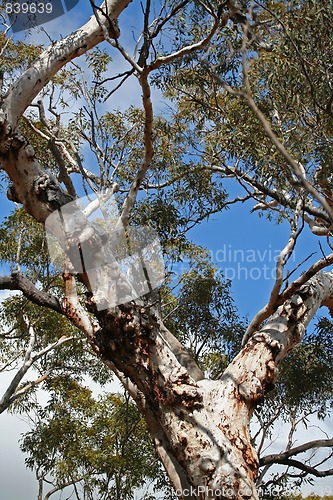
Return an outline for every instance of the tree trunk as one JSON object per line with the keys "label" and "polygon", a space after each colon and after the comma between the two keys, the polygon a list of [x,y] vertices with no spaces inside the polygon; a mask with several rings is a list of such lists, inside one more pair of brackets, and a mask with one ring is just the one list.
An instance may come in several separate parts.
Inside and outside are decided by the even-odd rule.
{"label": "tree trunk", "polygon": [[111,362],[132,381],[144,397],[144,405],[139,398],[138,403],[154,436],[158,451],[160,447],[167,456],[163,460],[176,490],[187,490],[183,476],[198,494],[192,498],[200,498],[199,492],[205,492],[204,498],[217,498],[242,499],[257,498],[255,485],[258,469],[258,459],[250,443],[249,426],[251,415],[266,393],[273,387],[277,374],[277,367],[280,362],[302,338],[306,327],[320,305],[329,305],[333,297],[333,275],[329,273],[318,273],[289,300],[279,308],[260,331],[254,335],[226,370],[220,380],[215,381],[204,379],[195,381],[177,359],[163,336],[164,327],[156,315],[144,314],[134,306],[122,306],[116,315],[107,312],[100,315],[99,321],[101,328],[96,337],[96,343],[102,357]]}

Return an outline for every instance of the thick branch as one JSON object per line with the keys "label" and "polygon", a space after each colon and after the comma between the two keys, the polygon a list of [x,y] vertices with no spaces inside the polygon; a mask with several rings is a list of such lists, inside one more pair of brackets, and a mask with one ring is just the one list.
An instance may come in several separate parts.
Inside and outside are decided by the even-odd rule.
{"label": "thick branch", "polygon": [[302,339],[307,326],[320,306],[333,300],[333,273],[319,272],[304,285],[288,300],[276,310],[259,332],[255,334],[228,367],[224,373],[222,379],[226,380],[232,377],[238,388],[239,393],[243,400],[247,402],[253,410],[264,395],[275,382],[277,374],[277,366]]}
{"label": "thick branch", "polygon": [[149,72],[146,68],[140,76],[140,82],[143,93],[143,103],[145,114],[144,145],[145,150],[144,157],[142,164],[138,171],[134,180],[132,183],[123,205],[122,212],[120,218],[121,223],[125,228],[128,224],[130,215],[134,206],[139,188],[143,181],[152,160],[154,152],[152,139],[153,121],[153,108],[151,98],[151,93],[148,80]]}
{"label": "thick branch", "polygon": [[307,326],[319,307],[333,300],[333,272],[319,272],[314,276],[298,290],[297,290],[293,296],[282,305],[278,307],[276,312],[264,326],[260,331],[270,335],[280,343],[281,349],[278,359],[285,357],[294,346],[299,343],[303,336]]}
{"label": "thick branch", "polygon": [[32,302],[38,305],[46,307],[55,311],[59,313],[64,314],[59,301],[57,298],[41,290],[38,290],[32,282],[26,278],[19,272],[13,272],[11,276],[6,276],[0,277],[0,289],[14,290],[18,290],[23,292],[24,296],[28,298]]}
{"label": "thick branch", "polygon": [[[289,285],[280,296],[278,301],[278,305],[281,305],[284,301],[288,299],[304,284],[311,278],[317,274],[320,271],[326,267],[333,264],[333,254],[329,254],[329,255],[321,259],[314,264],[298,278]],[[330,308],[329,301],[329,300],[322,303]]]}
{"label": "thick branch", "polygon": [[104,18],[100,25],[93,16],[83,27],[67,37],[48,47],[29,67],[19,78],[1,104],[0,113],[0,161],[12,181],[12,185],[9,194],[9,198],[23,204],[28,212],[38,221],[43,222],[51,213],[72,200],[60,187],[56,179],[43,168],[36,158],[34,149],[16,128],[17,121],[31,102],[56,73],[68,62],[86,52],[104,39],[104,30],[109,30],[110,36],[118,36],[113,25],[113,19],[116,19],[129,2],[129,0],[108,0],[102,6],[108,13],[108,19]]}
{"label": "thick branch", "polygon": [[[78,328],[85,333],[89,341],[92,342],[96,333],[100,327],[99,326],[97,321],[92,317],[89,314],[82,306],[77,295],[75,277],[69,274],[64,274],[65,288],[65,297],[63,304],[64,313],[69,320]],[[97,352],[97,346],[96,349]]]}
{"label": "thick branch", "polygon": [[[99,43],[103,41],[104,37],[103,29],[93,15],[88,22],[75,32],[63,39],[49,46],[29,67],[19,78],[12,88],[8,95],[4,100],[2,108],[7,121],[13,130],[19,118],[32,101],[58,71],[67,63],[73,59],[85,53]],[[129,3],[129,0],[108,0],[102,4],[101,10],[107,10],[109,19],[115,20]],[[106,19],[103,21],[111,36],[116,37],[115,26],[111,27],[109,21]]]}
{"label": "thick branch", "polygon": [[[275,312],[277,308],[283,304],[295,294],[296,294],[298,290],[321,270],[333,264],[333,254],[331,254],[321,259],[314,264],[298,278],[294,281],[280,294],[276,297],[274,301],[270,300],[268,304],[257,313],[251,322],[244,336],[242,343],[244,345],[253,334],[266,319]],[[327,307],[333,312],[333,301],[331,297],[323,299],[322,305]]]}

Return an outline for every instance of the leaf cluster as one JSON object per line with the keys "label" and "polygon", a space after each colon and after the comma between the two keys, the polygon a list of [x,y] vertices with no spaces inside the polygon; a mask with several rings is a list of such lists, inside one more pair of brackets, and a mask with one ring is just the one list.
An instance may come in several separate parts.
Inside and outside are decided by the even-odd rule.
{"label": "leaf cluster", "polygon": [[38,410],[36,423],[32,431],[25,434],[21,441],[21,448],[27,455],[26,464],[29,468],[34,469],[45,479],[51,476],[55,484],[60,488],[68,482],[76,480],[85,493],[85,498],[94,498],[96,494],[101,499],[109,497],[131,499],[134,489],[142,486],[146,480],[154,478],[158,471],[159,467],[144,421],[133,403],[131,403],[126,395],[108,394],[94,397],[90,389],[79,384],[73,379],[66,377],[56,377],[48,383],[49,402]]}

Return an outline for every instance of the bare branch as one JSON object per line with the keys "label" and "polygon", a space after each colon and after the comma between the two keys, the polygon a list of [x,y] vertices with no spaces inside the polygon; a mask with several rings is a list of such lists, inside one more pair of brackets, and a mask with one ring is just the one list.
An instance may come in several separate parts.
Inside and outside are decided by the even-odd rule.
{"label": "bare branch", "polygon": [[[214,165],[209,167],[205,167],[206,169],[225,176],[231,176],[236,177],[247,183],[261,193],[274,200],[279,204],[286,208],[290,207],[292,209],[296,209],[296,204],[295,197],[293,197],[289,194],[280,190],[273,189],[257,179],[254,178],[246,172],[242,171],[236,167],[226,166],[222,167]],[[305,201],[304,206],[304,211],[317,219],[322,220],[324,224],[329,223],[330,219],[329,218],[322,209],[315,206],[310,201]],[[305,220],[311,227],[310,223],[318,225],[314,220],[304,217]],[[325,234],[327,234],[327,228],[325,228]]]}
{"label": "bare branch", "polygon": [[105,24],[105,20],[107,20],[109,24],[112,24],[112,18],[110,18],[107,8],[104,11],[103,6],[101,8],[97,7],[95,3],[91,0],[90,1],[94,12],[95,18],[103,33],[105,40],[113,47],[119,50],[119,51],[127,62],[131,65],[134,70],[139,74],[141,74],[143,69],[126,51],[123,46],[119,43],[118,38],[114,36],[110,36],[106,25]]}
{"label": "bare branch", "polygon": [[314,440],[304,444],[287,450],[281,453],[268,455],[260,459],[260,465],[266,465],[272,463],[281,463],[276,460],[284,460],[294,456],[312,449],[321,448],[325,447],[329,448],[333,446],[333,437],[332,439],[328,439]]}
{"label": "bare branch", "polygon": [[299,197],[291,225],[291,232],[287,243],[280,253],[277,260],[276,265],[275,283],[272,289],[268,303],[257,313],[250,323],[243,337],[242,343],[243,347],[249,339],[259,327],[265,319],[266,319],[277,309],[279,295],[283,282],[283,275],[284,267],[293,252],[299,232],[298,225],[298,221],[303,205],[303,199]]}
{"label": "bare branch", "polygon": [[279,418],[282,405],[282,403],[275,408],[275,412],[273,415],[265,424],[261,422],[259,417],[258,415],[258,419],[259,421],[261,426],[257,433],[253,437],[254,441],[261,433],[261,439],[256,451],[257,451],[258,456],[260,456],[262,450],[267,436],[267,433],[269,429],[275,421]]}
{"label": "bare branch", "polygon": [[[288,465],[286,466],[297,468],[303,471],[316,477],[325,477],[333,475],[333,469],[330,469],[322,471],[317,469],[317,466],[311,466],[297,460],[293,459],[285,458],[287,459],[279,459],[277,456],[274,462],[275,464]],[[260,461],[260,466],[261,464],[261,459]]]}
{"label": "bare branch", "polygon": [[[153,157],[154,153],[152,139],[153,117],[153,109],[151,99],[151,95],[150,86],[148,80],[149,73],[154,70],[165,64],[182,57],[187,54],[203,49],[207,45],[214,35],[217,30],[220,20],[216,17],[212,28],[208,36],[204,39],[196,44],[188,46],[173,54],[164,57],[158,58],[152,63],[143,69],[133,66],[140,74],[140,83],[143,93],[143,105],[145,113],[145,128],[144,137],[145,153],[143,162],[130,188],[127,196],[124,202],[121,215],[119,220],[125,228],[128,224],[131,212],[134,206],[139,188],[142,183]],[[117,45],[119,41],[115,41],[114,44]]]}
{"label": "bare branch", "polygon": [[58,486],[55,487],[49,491],[48,491],[44,497],[44,500],[48,500],[53,494],[59,491],[61,491],[67,487],[79,482],[84,479],[84,476],[71,480],[63,483],[62,483]]}
{"label": "bare branch", "polygon": [[31,366],[39,359],[44,356],[50,351],[60,346],[66,342],[73,340],[73,337],[63,337],[36,353],[32,355],[36,337],[35,331],[32,325],[26,319],[25,321],[27,325],[30,337],[23,363],[13,378],[4,394],[0,400],[0,414],[4,411],[18,398],[29,391],[34,386],[42,382],[47,377],[45,375],[37,380],[29,383],[21,389],[17,391],[19,385],[25,375]]}
{"label": "bare branch", "polygon": [[125,75],[121,80],[107,95],[104,99],[104,103],[105,102],[119,89],[130,76],[134,73],[134,69],[132,68],[133,69],[126,72],[125,71]]}
{"label": "bare branch", "polygon": [[44,108],[43,102],[40,98],[37,102],[38,109],[41,122],[51,133],[48,142],[48,146],[54,157],[58,165],[59,169],[59,182],[64,182],[68,192],[73,198],[76,198],[76,191],[73,183],[68,173],[66,165],[62,153],[59,149],[57,142],[57,138],[53,132],[52,133],[52,128],[48,120],[47,120]]}
{"label": "bare branch", "polygon": [[28,298],[32,302],[38,305],[46,307],[55,311],[59,313],[64,314],[61,307],[59,300],[55,297],[51,295],[44,291],[37,289],[33,283],[22,275],[19,271],[14,271],[11,276],[6,276],[0,277],[0,289],[14,290],[18,290],[23,292],[24,296]]}
{"label": "bare branch", "polygon": [[150,87],[148,80],[149,73],[149,69],[145,68],[140,78],[140,82],[143,94],[142,100],[145,113],[144,142],[145,152],[142,164],[137,173],[135,178],[131,185],[123,205],[121,214],[119,220],[125,228],[128,225],[129,219],[136,200],[137,195],[139,188],[143,181],[152,160],[154,152],[152,139],[153,121],[153,110]]}
{"label": "bare branch", "polygon": [[211,40],[215,34],[219,26],[219,18],[215,17],[213,25],[208,36],[199,42],[188,46],[184,47],[178,51],[163,57],[158,57],[154,62],[150,63],[148,67],[150,71],[157,69],[164,64],[170,63],[176,60],[194,52],[204,49],[208,44]]}

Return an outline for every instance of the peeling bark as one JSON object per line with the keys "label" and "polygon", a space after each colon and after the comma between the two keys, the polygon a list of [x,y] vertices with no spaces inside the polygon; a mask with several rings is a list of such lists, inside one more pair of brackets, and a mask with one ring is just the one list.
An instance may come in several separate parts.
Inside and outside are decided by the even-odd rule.
{"label": "peeling bark", "polygon": [[252,412],[275,383],[279,363],[301,339],[308,323],[319,306],[333,297],[333,276],[328,273],[320,273],[304,286],[288,301],[281,307],[271,319],[248,343],[227,369],[219,381],[194,380],[176,358],[163,339],[161,327],[154,315],[145,317],[143,311],[122,307],[117,316],[109,313],[99,318],[102,328],[96,340],[102,354],[106,359],[110,359],[139,389],[145,396],[147,405],[162,429],[171,450],[192,486],[199,491],[203,487],[207,488],[207,498],[223,498],[218,492],[224,491],[226,497],[233,499],[257,498],[255,483],[259,465],[257,456],[250,443],[249,424]]}

